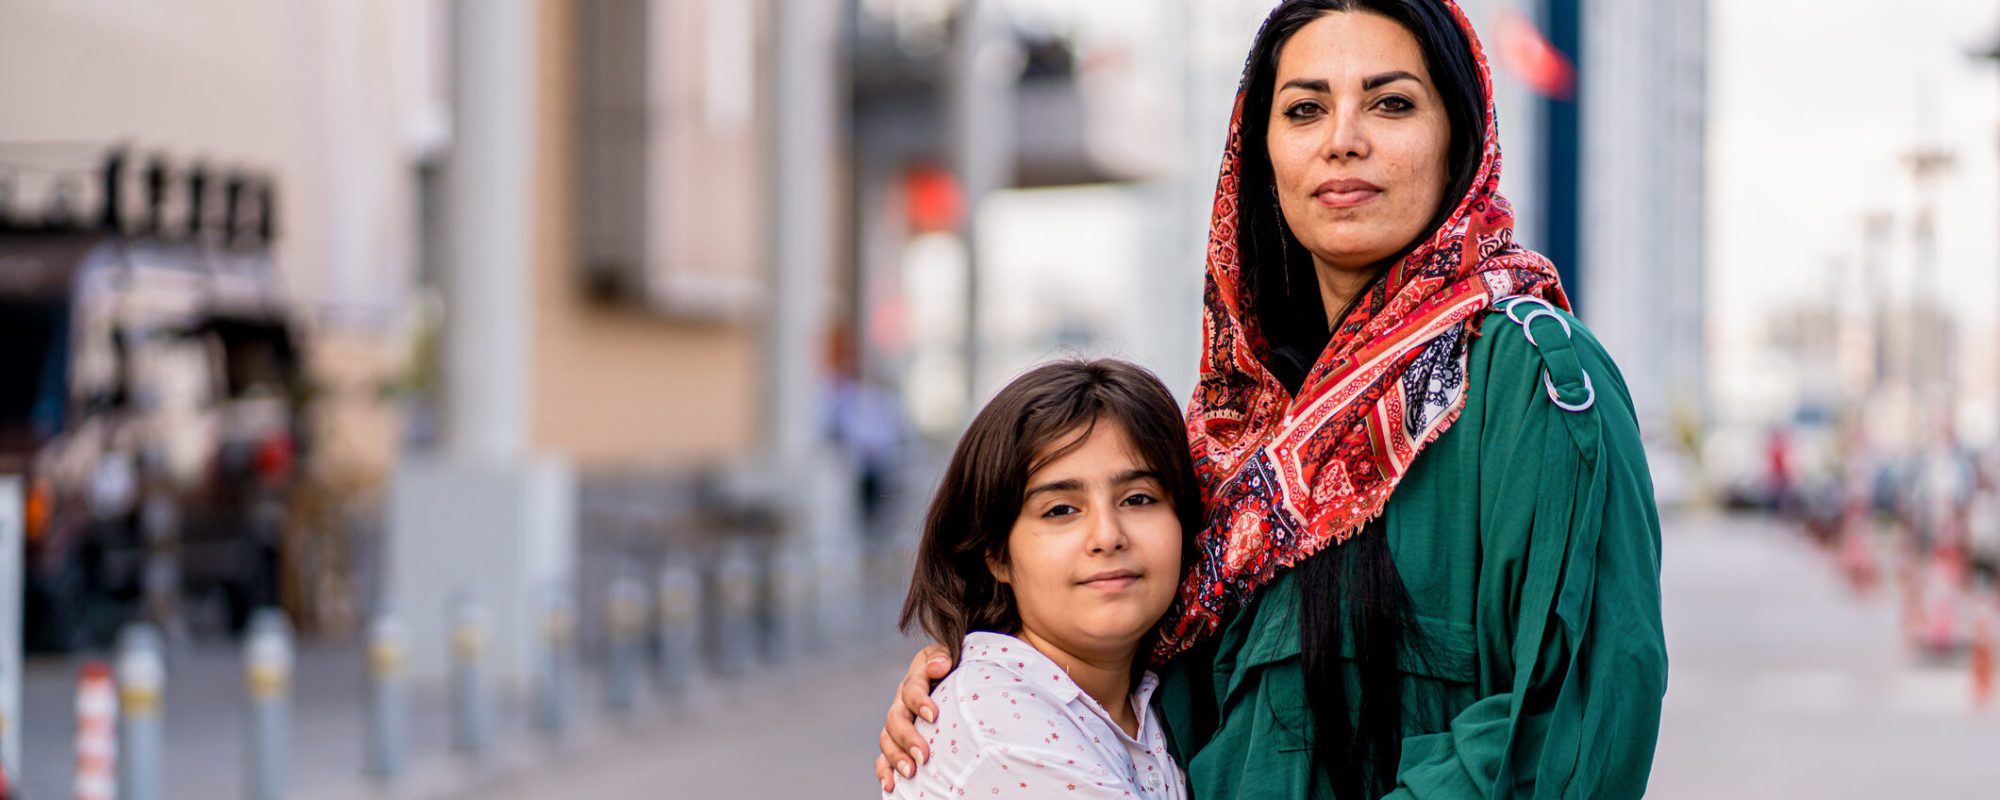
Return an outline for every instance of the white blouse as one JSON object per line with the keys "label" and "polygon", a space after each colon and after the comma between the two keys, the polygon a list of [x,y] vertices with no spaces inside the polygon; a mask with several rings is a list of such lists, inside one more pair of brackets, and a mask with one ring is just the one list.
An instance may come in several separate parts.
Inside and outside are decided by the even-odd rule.
{"label": "white blouse", "polygon": [[1141,720],[1137,737],[1127,736],[1104,708],[1074,682],[1063,669],[1021,639],[989,632],[974,632],[963,641],[961,664],[931,692],[939,713],[935,724],[918,719],[917,728],[930,744],[931,756],[912,779],[898,776],[895,792],[884,794],[885,799],[992,798],[1143,798],[1147,800],[1186,800],[1185,778],[1169,756],[1164,731],[1149,702],[1159,680],[1147,672],[1130,699]]}

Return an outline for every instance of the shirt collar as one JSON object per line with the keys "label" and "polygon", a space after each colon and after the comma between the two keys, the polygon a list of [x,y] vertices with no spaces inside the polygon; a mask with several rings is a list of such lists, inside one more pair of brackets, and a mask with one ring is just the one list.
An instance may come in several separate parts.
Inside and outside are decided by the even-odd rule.
{"label": "shirt collar", "polygon": [[[980,631],[968,634],[963,642],[961,660],[968,663],[975,661],[993,663],[1042,688],[1066,704],[1077,701],[1085,693],[1063,668],[1024,640],[1005,634]],[[1144,673],[1134,687],[1133,702],[1141,713],[1143,730],[1145,711],[1149,706],[1151,697],[1158,686],[1158,677],[1150,671]]]}

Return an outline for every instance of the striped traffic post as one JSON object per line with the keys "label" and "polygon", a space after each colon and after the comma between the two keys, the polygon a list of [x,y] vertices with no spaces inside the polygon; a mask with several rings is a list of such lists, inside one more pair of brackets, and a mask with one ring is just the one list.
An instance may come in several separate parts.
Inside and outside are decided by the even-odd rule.
{"label": "striped traffic post", "polygon": [[113,800],[116,796],[116,768],[117,758],[116,729],[118,712],[117,699],[110,668],[101,661],[90,661],[81,666],[76,701],[76,768],[74,787],[76,800]]}

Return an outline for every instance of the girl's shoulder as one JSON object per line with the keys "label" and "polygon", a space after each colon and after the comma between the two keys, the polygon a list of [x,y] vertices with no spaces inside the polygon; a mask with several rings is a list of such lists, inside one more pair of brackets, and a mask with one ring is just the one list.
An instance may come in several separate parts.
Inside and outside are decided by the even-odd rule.
{"label": "girl's shoulder", "polygon": [[995,634],[969,635],[962,649],[959,666],[932,690],[939,714],[935,722],[917,721],[917,731],[931,744],[931,759],[920,769],[911,791],[959,792],[984,783],[996,774],[1014,774],[1023,779],[1041,780],[1057,774],[1103,785],[1121,780],[1131,765],[1112,729],[1079,700],[1081,689],[1040,653],[1020,640]]}

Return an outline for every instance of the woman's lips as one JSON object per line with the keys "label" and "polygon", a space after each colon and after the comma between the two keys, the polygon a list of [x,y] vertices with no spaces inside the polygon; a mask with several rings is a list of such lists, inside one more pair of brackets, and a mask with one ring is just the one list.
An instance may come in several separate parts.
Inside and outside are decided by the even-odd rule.
{"label": "woman's lips", "polygon": [[1381,188],[1364,180],[1354,179],[1340,179],[1325,182],[1315,189],[1314,199],[1325,207],[1336,209],[1344,209],[1356,207],[1372,201],[1382,193]]}

